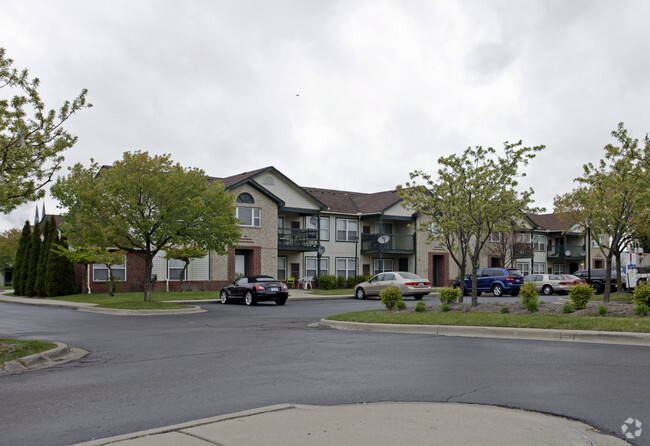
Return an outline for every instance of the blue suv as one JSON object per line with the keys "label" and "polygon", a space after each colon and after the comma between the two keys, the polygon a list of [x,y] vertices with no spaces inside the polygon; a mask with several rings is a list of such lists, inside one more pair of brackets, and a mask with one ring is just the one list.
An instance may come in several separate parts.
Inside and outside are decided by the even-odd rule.
{"label": "blue suv", "polygon": [[[484,292],[491,292],[495,297],[499,297],[506,293],[516,297],[519,293],[520,287],[524,282],[524,276],[518,269],[512,268],[485,268],[477,270],[477,295],[481,295]],[[471,292],[472,282],[471,274],[464,279],[465,289],[466,296]],[[453,286],[456,288],[460,286],[460,280],[456,280]]]}

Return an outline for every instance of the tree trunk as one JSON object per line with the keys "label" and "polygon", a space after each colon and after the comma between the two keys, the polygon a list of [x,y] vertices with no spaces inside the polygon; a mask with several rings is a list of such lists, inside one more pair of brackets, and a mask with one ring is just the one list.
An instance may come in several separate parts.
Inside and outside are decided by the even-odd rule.
{"label": "tree trunk", "polygon": [[472,285],[471,302],[471,306],[477,306],[478,304],[477,280],[478,259],[472,258]]}
{"label": "tree trunk", "polygon": [[459,287],[461,291],[461,293],[459,297],[459,303],[463,304],[464,302],[465,290],[465,284],[464,280],[466,275],[466,268],[467,266],[465,261],[464,260],[461,266],[460,264],[460,285]]}
{"label": "tree trunk", "polygon": [[147,254],[145,258],[145,266],[144,289],[144,301],[149,303],[151,296],[151,278],[153,259],[153,255]]}
{"label": "tree trunk", "polygon": [[605,285],[604,288],[603,303],[610,303],[611,285],[611,278],[612,260],[613,252],[610,251],[607,256],[606,259]]}

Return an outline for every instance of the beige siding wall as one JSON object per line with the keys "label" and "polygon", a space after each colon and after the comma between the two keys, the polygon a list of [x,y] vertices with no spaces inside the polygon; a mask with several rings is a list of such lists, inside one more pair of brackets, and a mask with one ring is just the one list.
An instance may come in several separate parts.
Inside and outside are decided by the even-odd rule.
{"label": "beige siding wall", "polygon": [[294,185],[286,181],[279,176],[272,173],[262,173],[254,178],[256,182],[284,201],[286,207],[316,210],[320,208],[307,196],[296,189]]}

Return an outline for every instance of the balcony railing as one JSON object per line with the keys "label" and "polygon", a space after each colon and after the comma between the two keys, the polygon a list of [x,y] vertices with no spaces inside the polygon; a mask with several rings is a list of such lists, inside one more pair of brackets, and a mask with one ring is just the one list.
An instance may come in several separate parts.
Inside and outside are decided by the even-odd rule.
{"label": "balcony railing", "polygon": [[561,260],[568,259],[574,260],[585,259],[585,251],[583,246],[571,245],[555,245],[553,246],[549,245],[547,251],[547,259]]}
{"label": "balcony railing", "polygon": [[519,242],[513,243],[513,254],[515,258],[529,257],[533,257],[533,246],[529,243]]}
{"label": "balcony railing", "polygon": [[[415,234],[362,234],[361,243],[361,253],[378,253],[383,250],[384,253],[402,253],[411,254],[415,252]],[[381,235],[386,235],[390,237],[388,242],[382,245],[377,241]]]}
{"label": "balcony railing", "polygon": [[278,228],[278,249],[289,249],[307,251],[318,249],[318,229],[304,229],[282,228]]}

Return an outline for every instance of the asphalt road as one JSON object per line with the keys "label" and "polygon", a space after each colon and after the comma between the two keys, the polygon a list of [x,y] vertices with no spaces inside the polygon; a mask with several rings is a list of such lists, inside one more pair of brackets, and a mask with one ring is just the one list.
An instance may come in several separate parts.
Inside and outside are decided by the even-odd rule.
{"label": "asphalt road", "polygon": [[51,340],[92,351],[84,360],[39,371],[0,377],[0,445],[63,445],[279,403],[326,405],[386,401],[445,401],[499,405],[562,415],[592,424],[605,432],[621,436],[620,427],[629,416],[643,421],[647,430],[637,444],[650,444],[650,348],[631,346],[452,337],[344,331],[309,327],[322,317],[342,312],[382,307],[377,300],[293,301],[282,307],[271,303],[250,307],[239,305],[204,304],[207,313],[172,316],[120,317],[67,310],[0,303],[0,337]]}

